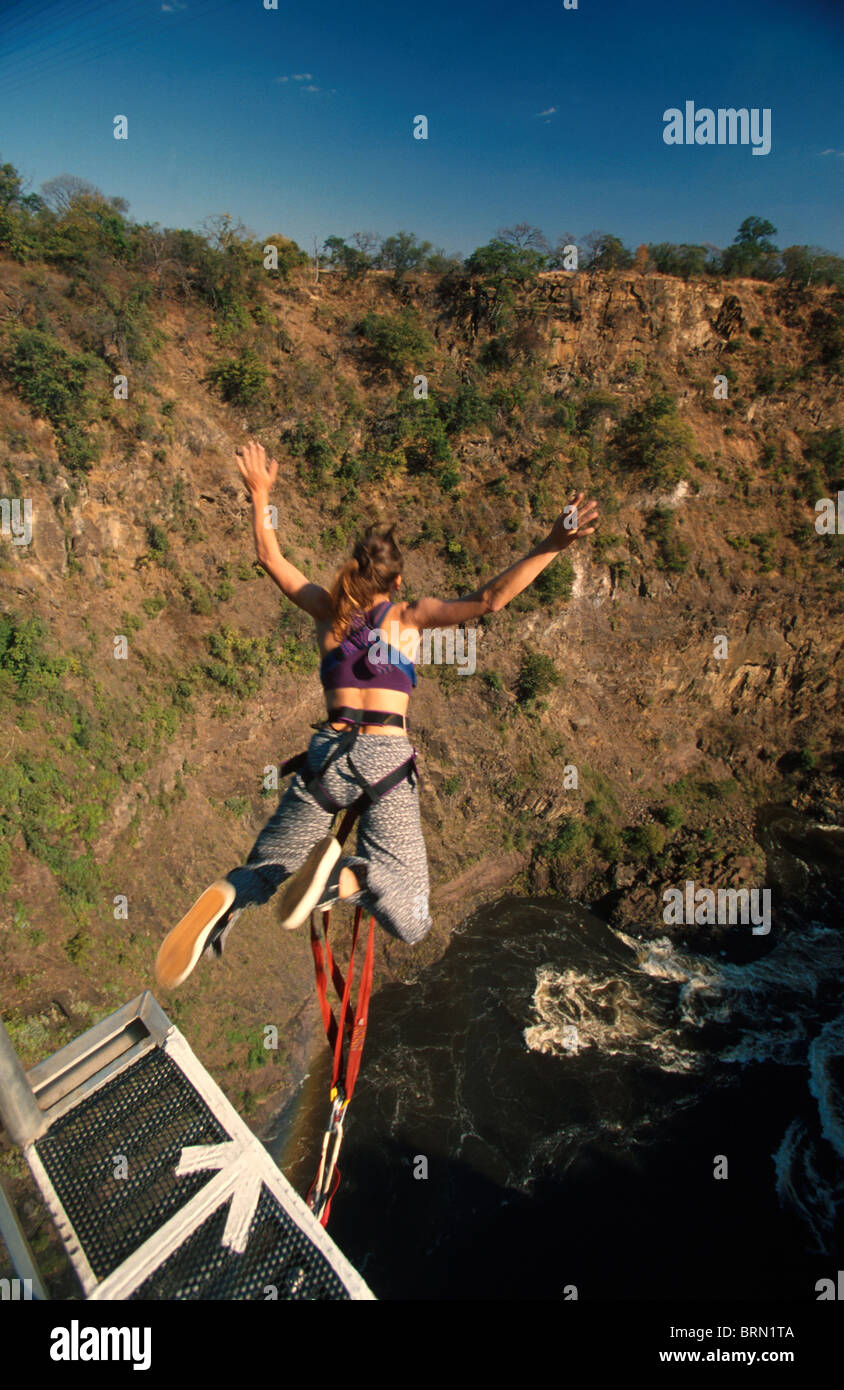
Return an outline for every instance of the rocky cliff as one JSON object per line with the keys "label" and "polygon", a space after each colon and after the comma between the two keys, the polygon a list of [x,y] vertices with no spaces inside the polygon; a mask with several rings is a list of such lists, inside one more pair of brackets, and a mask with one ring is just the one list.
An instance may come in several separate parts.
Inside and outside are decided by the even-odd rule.
{"label": "rocky cliff", "polygon": [[[599,497],[601,534],[574,547],[572,569],[479,625],[475,674],[444,665],[423,667],[412,706],[436,929],[416,951],[380,939],[379,973],[407,979],[442,952],[463,914],[505,887],[599,899],[630,927],[661,931],[659,888],[690,876],[710,886],[761,886],[766,864],[753,830],[755,806],[776,797],[840,818],[841,537],[815,530],[815,501],[842,488],[841,295],[739,280],[689,283],[653,274],[550,273],[514,290],[370,275],[360,282],[298,269],[236,317],[215,314],[191,296],[146,296],[138,310],[129,273],[113,285],[108,314],[97,289],[50,268],[3,263],[0,487],[5,498],[32,499],[31,541],[2,540],[2,935],[5,1018],[29,1063],[152,982],[159,940],[209,881],[242,861],[276,801],[266,770],[305,745],[322,708],[309,625],[254,564],[249,508],[234,463],[235,446],[256,435],[281,462],[275,496],[281,549],[318,581],[328,582],[362,519],[376,513],[398,518],[409,593],[459,594],[502,569],[543,535],[575,487]],[[160,1001],[257,1128],[305,1065],[317,1027],[306,936],[276,930],[270,905],[243,917],[219,966],[202,966],[180,994]],[[87,424],[99,456],[78,465],[59,447],[54,415],[33,407],[14,364],[49,337],[60,373],[75,352],[100,369],[96,411]],[[252,353],[264,374],[254,395],[230,382]],[[279,1052],[263,1049],[265,1025],[278,1025]],[[129,399],[114,399],[111,382],[126,377]],[[417,335],[403,356],[399,328]]]}

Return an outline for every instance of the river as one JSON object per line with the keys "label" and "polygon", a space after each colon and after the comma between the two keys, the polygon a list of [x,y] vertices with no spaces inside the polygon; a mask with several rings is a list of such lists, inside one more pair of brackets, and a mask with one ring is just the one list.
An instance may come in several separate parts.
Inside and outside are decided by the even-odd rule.
{"label": "river", "polygon": [[[761,811],[758,832],[768,856],[767,884],[774,890],[773,928],[766,937],[738,925],[705,951],[643,923],[641,936],[616,931],[583,903],[506,897],[466,919],[442,960],[410,986],[388,984],[373,999],[362,1071],[348,1119],[329,1231],[381,1299],[548,1299],[572,1297],[599,1299],[813,1298],[816,1280],[835,1276],[844,1243],[844,940],[840,913],[844,831],[811,822],[785,807]],[[264,1141],[298,1190],[304,1192],[313,1174],[327,1108],[327,1048]]]}

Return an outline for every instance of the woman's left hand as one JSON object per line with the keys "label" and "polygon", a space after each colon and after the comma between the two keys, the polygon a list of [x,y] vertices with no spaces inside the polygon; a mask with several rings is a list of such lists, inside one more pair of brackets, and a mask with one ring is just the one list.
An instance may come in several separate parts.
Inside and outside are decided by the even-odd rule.
{"label": "woman's left hand", "polygon": [[237,465],[250,493],[268,493],[277,475],[279,463],[273,458],[268,466],[264,447],[251,439],[235,453]]}
{"label": "woman's left hand", "polygon": [[592,534],[595,529],[594,522],[598,521],[598,503],[593,498],[583,504],[584,493],[580,492],[570,504],[568,504],[555,523],[548,538],[560,549],[565,549],[580,537]]}

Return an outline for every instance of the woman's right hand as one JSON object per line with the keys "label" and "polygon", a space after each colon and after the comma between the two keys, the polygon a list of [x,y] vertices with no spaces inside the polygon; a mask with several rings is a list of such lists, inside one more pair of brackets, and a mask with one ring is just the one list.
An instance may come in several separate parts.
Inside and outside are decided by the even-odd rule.
{"label": "woman's right hand", "polygon": [[598,520],[598,502],[592,499],[582,505],[584,495],[582,491],[571,503],[567,504],[555,523],[548,539],[559,549],[565,549],[581,536],[592,534],[596,527],[588,523]]}
{"label": "woman's right hand", "polygon": [[267,465],[265,448],[261,445],[251,440],[236,451],[236,461],[240,472],[251,494],[268,494],[278,473],[278,462],[274,459]]}

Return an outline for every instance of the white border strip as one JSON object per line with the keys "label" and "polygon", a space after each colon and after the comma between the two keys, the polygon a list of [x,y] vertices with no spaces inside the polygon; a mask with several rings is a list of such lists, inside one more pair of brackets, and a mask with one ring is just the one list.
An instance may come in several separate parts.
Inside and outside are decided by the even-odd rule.
{"label": "white border strip", "polygon": [[251,1165],[242,1158],[230,1164],[210,1181],[186,1204],[158,1229],[100,1284],[90,1296],[91,1301],[124,1299],[145,1281],[147,1277],[165,1262],[232,1194]]}
{"label": "white border strip", "polygon": [[79,1278],[86,1296],[90,1298],[97,1285],[97,1279],[84,1252],[83,1246],[65,1211],[33,1143],[25,1148],[23,1152],[71,1263]]}
{"label": "white border strip", "polygon": [[157,1046],[153,1038],[146,1038],[139,1041],[118,1057],[107,1063],[101,1070],[94,1073],[79,1085],[49,1107],[44,1110],[50,1126],[57,1120],[67,1114],[95,1094],[118,1075],[133,1065]]}

